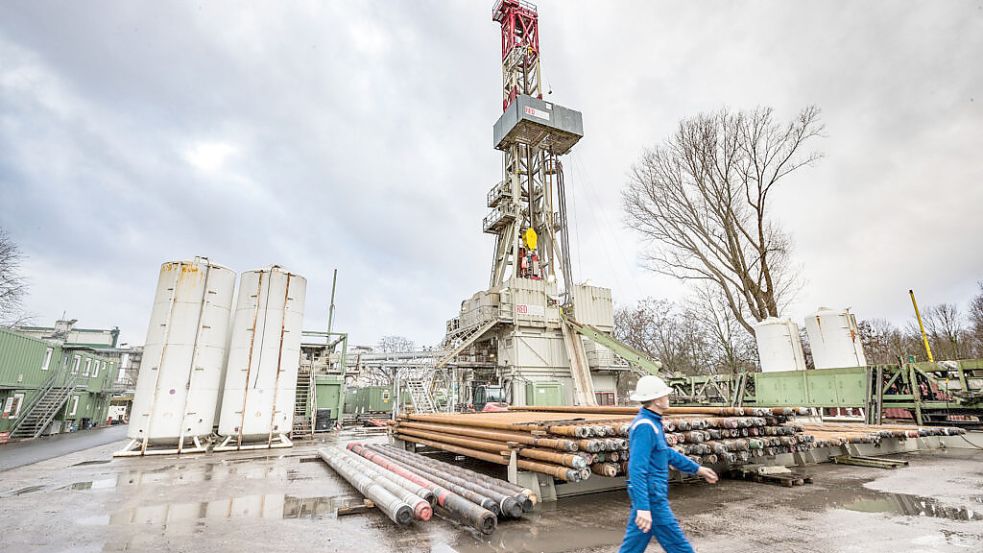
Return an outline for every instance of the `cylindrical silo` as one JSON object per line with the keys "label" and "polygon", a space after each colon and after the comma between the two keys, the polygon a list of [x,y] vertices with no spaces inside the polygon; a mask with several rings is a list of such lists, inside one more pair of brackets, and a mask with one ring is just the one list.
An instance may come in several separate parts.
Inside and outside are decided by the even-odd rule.
{"label": "cylindrical silo", "polygon": [[173,446],[180,451],[188,449],[189,440],[195,441],[212,433],[225,357],[236,274],[231,270],[199,257],[191,261],[165,262],[161,267],[149,327],[137,380],[127,436],[141,449],[130,454],[145,453],[147,446]]}
{"label": "cylindrical silo", "polygon": [[854,315],[846,309],[836,310],[821,306],[817,312],[805,318],[805,325],[814,362],[816,369],[866,366],[867,362],[863,349],[859,329]]}
{"label": "cylindrical silo", "polygon": [[233,318],[231,339],[219,423],[219,434],[227,438],[217,450],[254,445],[259,447],[289,443],[286,439],[292,428],[306,291],[306,279],[276,266],[241,273],[237,305]]}
{"label": "cylindrical silo", "polygon": [[802,345],[798,326],[792,320],[769,317],[755,326],[755,335],[762,372],[771,372],[801,370],[806,369]]}

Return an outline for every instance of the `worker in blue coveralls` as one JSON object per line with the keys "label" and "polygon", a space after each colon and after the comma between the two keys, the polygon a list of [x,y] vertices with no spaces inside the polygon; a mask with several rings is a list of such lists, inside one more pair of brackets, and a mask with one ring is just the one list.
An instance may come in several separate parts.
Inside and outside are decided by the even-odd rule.
{"label": "worker in blue coveralls", "polygon": [[718,475],[711,469],[700,465],[671,448],[667,443],[662,423],[662,415],[669,407],[669,399],[672,389],[659,377],[648,375],[639,379],[635,390],[630,396],[630,400],[642,402],[642,407],[630,426],[629,435],[629,461],[628,490],[631,501],[631,509],[625,536],[618,553],[643,552],[653,536],[667,553],[693,553],[693,548],[689,543],[670,508],[668,496],[669,466],[686,473],[699,475],[711,484],[717,483]]}

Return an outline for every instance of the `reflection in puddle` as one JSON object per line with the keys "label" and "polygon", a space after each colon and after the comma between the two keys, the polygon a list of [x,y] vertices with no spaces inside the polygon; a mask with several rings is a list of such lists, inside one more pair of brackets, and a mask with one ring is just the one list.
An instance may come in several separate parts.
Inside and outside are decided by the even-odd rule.
{"label": "reflection in puddle", "polygon": [[318,520],[335,516],[338,508],[362,502],[360,498],[351,496],[317,497],[302,498],[280,494],[265,494],[228,498],[207,502],[178,503],[139,507],[118,511],[107,517],[91,517],[75,520],[80,525],[121,525],[132,524],[162,526],[166,529],[175,526],[187,526],[196,524],[203,525],[201,521],[233,519],[299,519]]}
{"label": "reflection in puddle", "polygon": [[73,467],[93,465],[100,464],[106,464],[111,462],[111,460],[91,460],[89,461],[85,461],[74,464]]}
{"label": "reflection in puddle", "polygon": [[[845,509],[861,512],[882,513],[892,513],[910,516],[921,516],[966,521],[983,520],[983,510],[978,511],[965,507],[957,507],[944,505],[936,499],[902,494],[879,493],[880,498],[864,498],[842,505]],[[979,502],[981,498],[972,498]]]}
{"label": "reflection in puddle", "polygon": [[36,485],[23,488],[4,494],[0,497],[18,496],[35,492],[40,490],[45,487],[42,485]]}

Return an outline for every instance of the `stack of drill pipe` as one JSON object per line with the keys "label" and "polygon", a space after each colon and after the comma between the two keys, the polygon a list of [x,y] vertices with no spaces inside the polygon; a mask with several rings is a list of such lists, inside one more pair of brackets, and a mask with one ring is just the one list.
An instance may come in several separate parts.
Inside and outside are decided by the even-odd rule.
{"label": "stack of drill pipe", "polygon": [[469,524],[484,533],[489,534],[493,532],[497,524],[497,515],[488,509],[448,489],[429,479],[425,478],[382,456],[368,450],[361,444],[349,444],[348,449],[385,469],[424,487],[432,491],[436,500],[435,504],[446,510],[453,518]]}
{"label": "stack of drill pipe", "polygon": [[[411,436],[474,449],[495,453],[501,453],[510,449],[507,443],[485,440],[472,437],[459,437],[437,432],[401,427],[399,431],[401,436]],[[587,465],[581,457],[570,453],[566,453],[531,447],[517,447],[516,450],[519,456],[561,465],[577,469],[585,469]]]}
{"label": "stack of drill pipe", "polygon": [[370,450],[363,444],[349,444],[350,450],[374,462],[380,464],[379,456],[385,457],[385,461],[389,464],[387,468],[391,471],[395,467],[416,475],[468,500],[489,511],[497,517],[502,513],[500,503],[493,498],[486,494],[440,475],[424,471],[416,470],[417,467],[411,467],[403,462]]}
{"label": "stack of drill pipe", "polygon": [[372,445],[368,448],[384,453],[388,452],[401,455],[415,463],[421,463],[431,467],[437,471],[448,472],[484,483],[486,486],[506,491],[512,494],[525,512],[530,512],[534,504],[538,502],[538,498],[533,491],[500,479],[455,465],[447,463],[422,455],[414,454],[390,445]]}
{"label": "stack of drill pipe", "polygon": [[822,446],[837,446],[846,444],[869,443],[878,443],[885,438],[904,439],[931,436],[957,435],[966,432],[962,429],[946,427],[922,427],[902,425],[870,425],[859,423],[801,423],[802,430],[813,436],[818,444]]}
{"label": "stack of drill pipe", "polygon": [[545,438],[531,435],[524,432],[486,430],[443,424],[430,424],[404,421],[397,424],[401,428],[411,428],[428,431],[467,436],[505,443],[512,442],[531,446],[570,452],[575,452],[579,449],[575,440],[563,439]]}
{"label": "stack of drill pipe", "polygon": [[[624,474],[620,466],[628,457],[628,436],[631,422],[639,409],[634,407],[532,407],[514,409],[507,412],[472,414],[409,414],[393,422],[393,435],[403,440],[499,464],[507,464],[509,451],[516,451],[520,469],[544,473],[561,479],[576,481],[594,474],[606,475],[612,472],[611,466],[593,466],[598,464],[616,466],[619,474]],[[817,445],[813,439],[800,439],[803,430],[789,421],[803,410],[796,408],[672,408],[662,417],[667,443],[704,464],[724,463],[733,464],[747,463],[753,457],[808,450]],[[538,462],[548,466],[530,466],[528,462]],[[591,468],[570,471],[584,465]]]}
{"label": "stack of drill pipe", "polygon": [[415,520],[426,521],[432,517],[432,507],[430,501],[434,497],[433,493],[397,475],[365,465],[362,457],[334,448],[326,448],[318,451],[318,456],[332,467],[339,463],[346,465],[351,472],[360,473],[386,489],[395,497],[412,508]]}
{"label": "stack of drill pipe", "polygon": [[322,459],[364,496],[369,499],[388,517],[399,525],[408,525],[414,517],[413,510],[407,503],[394,495],[389,491],[353,466],[343,461],[340,453],[333,454],[321,454]]}
{"label": "stack of drill pipe", "polygon": [[422,475],[431,475],[439,480],[445,479],[453,484],[470,490],[484,498],[490,498],[497,503],[499,513],[502,517],[519,518],[523,513],[529,511],[525,505],[529,498],[497,483],[478,478],[476,473],[468,470],[466,475],[458,471],[452,471],[432,465],[426,457],[394,448],[386,448],[379,446],[368,446],[370,450],[389,458],[409,469]]}

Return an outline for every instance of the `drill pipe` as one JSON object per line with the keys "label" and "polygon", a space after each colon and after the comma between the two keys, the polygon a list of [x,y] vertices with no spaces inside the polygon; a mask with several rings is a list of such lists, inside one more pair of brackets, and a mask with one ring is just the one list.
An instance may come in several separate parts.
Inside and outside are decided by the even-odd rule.
{"label": "drill pipe", "polygon": [[405,428],[409,428],[467,436],[506,443],[515,442],[527,445],[549,449],[553,449],[561,451],[574,452],[578,450],[577,443],[573,440],[538,437],[525,432],[505,431],[483,430],[445,424],[432,424],[416,422],[401,421],[396,426],[397,430]]}
{"label": "drill pipe", "polygon": [[395,480],[388,478],[386,471],[371,469],[354,460],[358,456],[343,450],[332,449],[320,449],[317,454],[326,462],[332,457],[338,462],[348,465],[348,468],[355,472],[360,472],[384,488],[413,509],[414,518],[423,521],[431,520],[432,514],[432,505],[425,499],[399,484]]}
{"label": "drill pipe", "polygon": [[346,480],[364,496],[373,501],[378,508],[388,517],[399,525],[408,525],[414,517],[412,508],[383,487],[355,469],[351,465],[329,455],[321,457],[332,469]]}
{"label": "drill pipe", "polygon": [[[418,437],[435,440],[464,447],[468,447],[493,453],[500,453],[512,449],[505,443],[496,442],[473,438],[456,436],[441,433],[425,431],[411,428],[399,428],[398,432]],[[516,448],[517,454],[523,457],[554,463],[578,469],[584,468],[588,465],[579,456],[541,449],[529,448]]]}
{"label": "drill pipe", "polygon": [[456,519],[466,522],[485,534],[491,534],[497,526],[497,515],[491,511],[429,480],[407,470],[379,454],[368,450],[362,443],[348,443],[348,449],[384,468],[414,482],[427,487],[433,491],[436,497],[438,505],[453,513]]}
{"label": "drill pipe", "polygon": [[494,506],[491,510],[509,518],[521,518],[522,511],[521,507],[512,496],[488,488],[478,483],[449,473],[435,474],[433,469],[421,466],[417,463],[401,459],[384,451],[372,450],[386,457],[408,470],[416,473],[476,502],[480,501],[483,507],[490,501]]}
{"label": "drill pipe", "polygon": [[521,506],[524,512],[531,512],[535,503],[538,503],[538,496],[531,490],[513,484],[507,481],[496,478],[455,465],[443,462],[424,455],[414,454],[390,445],[374,445],[369,448],[383,453],[390,452],[394,455],[406,455],[415,462],[423,463],[438,471],[443,471],[481,482],[487,487],[512,495]]}
{"label": "drill pipe", "polygon": [[607,477],[612,477],[617,476],[619,469],[619,465],[612,463],[598,463],[590,466],[591,471],[595,474]]}
{"label": "drill pipe", "polygon": [[436,503],[437,497],[431,489],[397,474],[387,470],[383,467],[379,466],[365,458],[346,449],[342,451],[351,452],[348,456],[349,459],[361,465],[362,469],[378,472],[381,478],[387,478],[397,485],[415,494],[428,502],[431,506]]}
{"label": "drill pipe", "polygon": [[[510,462],[501,456],[489,453],[432,441],[405,435],[396,436],[405,441],[417,443],[438,449],[502,465],[506,465]],[[546,474],[567,481],[581,481],[581,473],[576,470],[552,464],[531,461],[517,460],[517,466],[521,469]]]}

